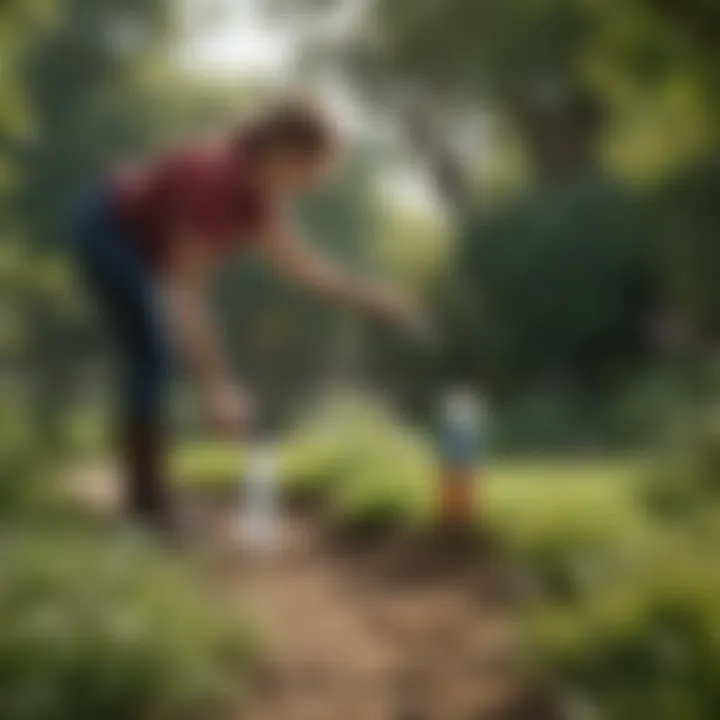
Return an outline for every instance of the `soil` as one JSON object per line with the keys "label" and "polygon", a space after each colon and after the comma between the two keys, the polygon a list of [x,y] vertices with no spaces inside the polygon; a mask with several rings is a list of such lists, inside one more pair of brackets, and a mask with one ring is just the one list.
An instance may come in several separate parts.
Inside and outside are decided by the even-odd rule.
{"label": "soil", "polygon": [[[319,514],[308,510],[285,512],[279,523],[278,541],[272,551],[250,554],[238,543],[238,513],[231,498],[211,498],[187,494],[181,499],[187,526],[194,543],[202,545],[209,580],[222,593],[248,607],[260,624],[265,648],[249,693],[236,717],[246,720],[543,720],[557,717],[542,697],[533,691],[524,662],[517,608],[503,584],[501,569],[490,554],[439,542],[432,538],[387,537],[373,540],[338,538]],[[116,506],[111,492],[97,489],[114,485],[105,471],[106,483],[99,482],[99,472],[91,473],[79,486],[94,489],[83,494],[96,505]]]}

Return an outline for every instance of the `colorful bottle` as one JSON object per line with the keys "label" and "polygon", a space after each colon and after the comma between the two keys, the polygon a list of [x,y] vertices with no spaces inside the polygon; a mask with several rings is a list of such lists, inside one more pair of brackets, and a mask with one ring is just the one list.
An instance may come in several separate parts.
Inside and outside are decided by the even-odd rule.
{"label": "colorful bottle", "polygon": [[439,521],[442,527],[468,528],[473,525],[476,514],[476,479],[484,453],[487,433],[487,420],[481,400],[471,387],[457,387],[450,390],[443,399],[441,410],[440,445],[441,469],[439,507]]}

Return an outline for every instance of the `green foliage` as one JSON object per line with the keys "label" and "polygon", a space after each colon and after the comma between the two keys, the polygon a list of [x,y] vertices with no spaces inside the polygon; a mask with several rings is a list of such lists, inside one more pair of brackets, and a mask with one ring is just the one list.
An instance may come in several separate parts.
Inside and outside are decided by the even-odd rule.
{"label": "green foliage", "polygon": [[163,0],[147,2],[108,0],[60,0],[43,29],[29,42],[17,67],[30,117],[31,132],[15,149],[14,157],[19,177],[9,205],[21,234],[30,286],[20,306],[28,344],[22,372],[32,375],[30,402],[35,415],[35,426],[45,446],[58,448],[63,444],[61,410],[72,397],[74,370],[73,338],[80,319],[77,312],[45,289],[36,274],[59,264],[55,258],[48,258],[48,249],[65,248],[74,218],[73,210],[84,192],[106,172],[110,164],[122,154],[142,146],[147,134],[147,124],[138,107],[152,113],[152,107],[140,97],[138,79],[162,43],[169,21],[169,5]]}
{"label": "green foliage", "polygon": [[[693,525],[666,525],[645,510],[644,477],[654,463],[643,461],[591,462],[580,460],[489,464],[478,477],[481,522],[509,562],[517,569],[519,583],[532,592],[533,603],[528,609],[528,631],[540,672],[551,682],[587,699],[607,720],[630,720],[651,708],[655,718],[714,718],[719,704],[715,675],[720,660],[716,606],[719,578],[715,560],[720,538],[717,531],[717,501],[707,504],[703,518],[696,512],[689,520]],[[401,528],[423,529],[430,519],[436,468],[428,449],[410,438],[386,413],[350,405],[326,427],[326,441],[342,442],[344,460],[335,460],[334,473],[321,461],[325,504],[331,518],[346,529],[365,532]],[[320,438],[317,427],[307,437]]]}
{"label": "green foliage", "polygon": [[601,582],[611,563],[607,555],[609,547],[632,547],[635,538],[645,527],[636,493],[638,481],[642,476],[644,463],[636,460],[596,461],[579,460],[575,461],[528,461],[521,463],[491,465],[487,470],[488,484],[483,490],[485,521],[510,562],[519,568],[521,578],[534,592],[555,599],[566,600],[588,591]]}
{"label": "green foliage", "polygon": [[237,700],[254,642],[240,614],[218,606],[201,588],[191,572],[141,538],[114,536],[69,529],[60,530],[34,525],[4,529],[0,581],[0,716],[20,720],[75,720],[157,718],[208,718]]}
{"label": "green foliage", "polygon": [[[607,2],[587,2],[583,0],[489,0],[485,2],[417,0],[411,14],[402,0],[373,0],[367,4],[367,20],[338,53],[367,87],[387,98],[401,90],[432,97],[432,111],[441,115],[448,110],[466,112],[469,118],[477,108],[499,107],[524,123],[529,106],[553,106],[570,87],[582,87],[598,97],[614,118],[628,118],[624,110],[663,96],[669,87],[685,89],[659,111],[644,114],[644,141],[682,106],[690,110],[695,117],[713,118],[717,111],[717,91],[713,76],[717,63],[717,44],[711,41],[708,29],[718,20],[711,0],[684,4],[646,0],[611,0]],[[613,136],[640,137],[627,121],[615,125]],[[654,157],[668,154],[666,142],[655,145]],[[641,149],[625,143],[625,153]],[[688,98],[695,94],[703,100],[696,104]],[[643,163],[658,166],[653,158],[646,158]],[[714,144],[712,138],[706,138],[705,148]],[[306,0],[301,4],[313,6],[313,0]],[[689,148],[695,158],[698,148]]]}
{"label": "green foliage", "polygon": [[[600,717],[616,720],[629,720],[645,713],[661,719],[716,717],[720,700],[715,679],[720,656],[716,600],[720,582],[716,561],[720,543],[718,532],[720,457],[713,405],[707,398],[675,405],[672,432],[665,436],[664,448],[637,470],[630,506],[616,501],[607,514],[597,501],[589,502],[576,533],[567,536],[553,548],[547,541],[554,535],[555,523],[517,553],[529,575],[543,575],[545,595],[527,619],[540,672],[588,700]],[[557,595],[557,568],[578,550],[575,582],[563,584],[564,594]],[[582,539],[594,517],[607,532],[596,535],[592,553],[582,552]],[[537,551],[547,548],[552,562],[537,563]],[[578,515],[577,509],[564,508],[559,515]]]}
{"label": "green foliage", "polygon": [[38,450],[27,413],[16,410],[12,413],[4,409],[0,411],[0,522],[9,517],[28,504],[32,504],[38,492],[40,483],[36,481],[19,482],[17,478],[43,478],[47,472],[47,458]]}
{"label": "green foliage", "polygon": [[498,410],[503,419],[515,417],[515,446],[530,443],[535,434],[540,444],[553,445],[552,431],[567,443],[587,441],[609,433],[604,416],[635,381],[648,351],[647,324],[657,294],[650,259],[647,225],[639,202],[619,184],[602,174],[589,174],[571,183],[535,188],[502,209],[470,224],[460,241],[458,264],[467,289],[457,342],[466,356],[460,359],[471,375],[480,374],[502,401]]}
{"label": "green foliage", "polygon": [[[601,175],[586,177],[567,186],[535,190],[503,211],[469,228],[461,246],[460,262],[470,284],[480,294],[477,332],[484,330],[488,341],[501,356],[497,363],[503,365],[513,359],[539,366],[550,365],[552,355],[560,363],[565,354],[578,355],[582,344],[591,345],[587,353],[609,352],[627,332],[622,321],[632,324],[639,309],[630,305],[636,298],[630,295],[642,279],[643,250],[642,223],[637,221],[632,198],[625,195],[621,186]],[[553,345],[549,340],[567,343],[567,347]]]}
{"label": "green foliage", "polygon": [[[432,445],[422,434],[402,423],[391,411],[378,404],[352,396],[339,396],[313,410],[279,448],[283,489],[291,500],[311,502],[324,508],[332,522],[349,530],[385,530],[397,527],[420,530],[430,525],[439,467]],[[635,481],[644,464],[625,460],[612,462],[555,461],[497,462],[479,470],[480,513],[478,521],[503,540],[507,550],[517,557],[548,557],[565,547],[569,561],[578,548],[592,550],[636,524]],[[204,443],[180,449],[175,464],[185,483],[226,487],[241,483],[242,471],[238,450],[232,447]]]}
{"label": "green foliage", "polygon": [[720,496],[720,440],[717,429],[706,430],[698,436],[680,447],[674,447],[662,453],[646,479],[645,490],[645,500],[650,510],[667,519],[685,519],[689,516],[693,516],[709,502],[715,502]]}
{"label": "green foliage", "polygon": [[[300,472],[291,472],[285,477],[289,492],[297,497],[319,499],[332,523],[343,532],[364,535],[383,533],[389,530],[417,528],[427,524],[431,516],[431,485],[433,466],[431,454],[420,436],[399,424],[387,408],[348,396],[336,398],[320,408],[290,441],[288,455],[305,461],[296,465]],[[305,447],[304,459],[300,451]]]}
{"label": "green foliage", "polygon": [[677,523],[692,523],[720,500],[720,428],[717,408],[718,386],[718,369],[715,361],[700,360],[688,363],[682,377],[683,394],[673,400],[664,413],[671,419],[659,428],[658,439],[659,450],[646,475],[643,489],[645,503],[650,511],[667,520]]}
{"label": "green foliage", "polygon": [[[483,166],[512,163],[506,153],[497,158],[498,135],[528,149],[529,166],[536,170],[530,194],[499,212],[487,187],[479,198],[484,218],[470,225],[461,241],[459,263],[472,297],[462,311],[465,330],[458,341],[464,355],[447,362],[467,374],[489,371],[506,373],[518,396],[536,390],[536,374],[561,376],[548,392],[567,395],[580,412],[558,409],[571,417],[560,432],[568,432],[578,415],[596,416],[609,411],[585,396],[587,384],[603,402],[617,391],[616,381],[634,375],[628,365],[643,348],[638,316],[662,304],[677,308],[704,329],[716,332],[716,284],[711,280],[717,224],[712,200],[718,193],[712,167],[718,144],[717,44],[709,41],[716,13],[704,0],[686,4],[632,0],[589,2],[582,0],[489,0],[485,2],[418,0],[410,13],[402,0],[374,0],[365,4],[367,21],[358,23],[336,50],[346,69],[384,109],[403,109],[404,101],[452,146],[455,138],[468,166],[476,161],[464,139],[487,130],[488,111],[496,121],[491,150],[482,145]],[[678,178],[653,196],[645,214],[620,184],[587,176],[599,166],[654,186],[659,178],[675,173]],[[583,112],[571,113],[574,97],[598,109],[602,121],[583,125]],[[439,304],[451,308],[459,282],[453,276]],[[415,142],[432,161],[443,143]],[[561,388],[568,365],[581,376]],[[445,319],[445,327],[457,325],[455,317]],[[299,3],[318,11],[316,1]],[[390,366],[400,353],[388,352]],[[426,379],[415,381],[414,393]]]}
{"label": "green foliage", "polygon": [[533,618],[532,625],[539,664],[548,675],[562,678],[564,682],[591,699],[601,717],[613,720],[628,720],[647,713],[661,719],[714,717],[720,708],[720,697],[715,680],[720,657],[716,602],[720,584],[714,547],[693,544],[663,532],[647,538],[645,543],[636,538],[630,555],[614,567],[592,591],[570,606],[547,606]]}
{"label": "green foliage", "polygon": [[[378,532],[399,526],[410,527],[427,524],[431,510],[431,485],[433,464],[430,452],[419,436],[397,425],[388,412],[353,398],[342,397],[323,405],[278,447],[283,488],[290,502],[303,504],[312,503],[324,507],[331,521],[344,531],[363,533]],[[185,482],[218,487],[239,486],[243,480],[240,452],[228,446],[201,444],[180,450],[175,464]]]}
{"label": "green foliage", "polygon": [[351,532],[369,533],[398,529],[417,529],[428,526],[432,517],[432,500],[433,462],[430,454],[420,438],[399,426],[378,419],[365,428],[360,428],[354,433],[355,444],[346,460],[345,471],[336,478],[329,506],[331,514],[344,529]]}
{"label": "green foliage", "polygon": [[[656,468],[655,459],[493,462],[478,473],[479,524],[489,533],[507,562],[516,569],[519,586],[528,590],[527,635],[539,672],[551,685],[565,689],[571,697],[581,697],[606,720],[631,720],[648,711],[662,720],[715,717],[719,708],[716,676],[720,655],[716,602],[720,584],[716,561],[720,540],[717,522],[720,506],[714,493],[697,495],[716,452],[693,469],[688,464],[675,468],[689,484],[688,496],[695,495],[693,514],[676,514],[670,524],[647,505],[646,476]],[[401,529],[422,532],[431,520],[437,468],[430,448],[401,426],[388,411],[353,399],[325,405],[285,446],[284,480],[289,493],[312,499],[338,528],[364,536]],[[688,473],[702,467],[697,486]]]}
{"label": "green foliage", "polygon": [[659,259],[658,265],[669,289],[669,295],[674,303],[691,322],[694,329],[714,337],[720,330],[720,294],[714,271],[720,261],[716,239],[720,228],[720,210],[716,201],[720,185],[720,162],[714,155],[700,164],[679,174],[665,182],[650,198],[650,208],[656,220],[657,244]]}

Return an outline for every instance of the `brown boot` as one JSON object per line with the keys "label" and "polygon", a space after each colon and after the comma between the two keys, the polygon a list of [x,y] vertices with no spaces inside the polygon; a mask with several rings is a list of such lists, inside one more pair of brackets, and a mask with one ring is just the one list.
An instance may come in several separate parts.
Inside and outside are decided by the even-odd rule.
{"label": "brown boot", "polygon": [[172,532],[174,523],[165,469],[166,455],[167,451],[165,434],[160,426],[150,424],[135,423],[126,427],[123,432],[122,465],[126,511],[130,517],[163,533]]}

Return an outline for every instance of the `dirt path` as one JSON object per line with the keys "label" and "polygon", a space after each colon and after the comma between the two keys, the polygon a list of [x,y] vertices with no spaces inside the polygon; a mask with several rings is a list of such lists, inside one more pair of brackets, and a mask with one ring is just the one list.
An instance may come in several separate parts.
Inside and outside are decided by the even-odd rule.
{"label": "dirt path", "polygon": [[193,527],[208,543],[208,573],[220,592],[227,592],[249,606],[261,624],[268,644],[250,697],[240,716],[245,720],[499,720],[510,719],[536,720],[543,717],[538,707],[518,711],[517,704],[525,689],[516,632],[516,623],[507,601],[498,595],[491,564],[477,558],[460,560],[446,552],[440,553],[426,543],[395,540],[364,547],[351,547],[328,532],[323,522],[309,514],[287,513],[282,522],[280,543],[272,557],[254,558],[244,556],[230,539],[237,522],[229,504],[194,497],[188,504],[200,519]]}

